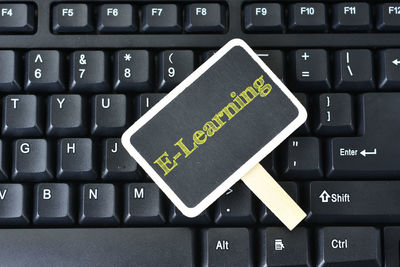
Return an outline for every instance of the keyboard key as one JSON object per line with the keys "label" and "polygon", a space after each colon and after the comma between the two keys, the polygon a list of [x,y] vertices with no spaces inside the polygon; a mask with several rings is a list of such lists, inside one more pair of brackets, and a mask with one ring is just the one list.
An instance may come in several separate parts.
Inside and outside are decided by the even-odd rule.
{"label": "keyboard key", "polygon": [[7,181],[8,177],[8,164],[9,156],[6,156],[6,149],[5,144],[1,139],[0,142],[0,182],[2,182]]}
{"label": "keyboard key", "polygon": [[208,3],[210,4],[191,4],[186,6],[185,29],[186,32],[199,32],[222,33],[226,30],[226,11],[224,5],[219,4]]}
{"label": "keyboard key", "polygon": [[77,51],[71,54],[70,84],[70,91],[80,93],[84,92],[97,93],[106,91],[109,89],[108,76],[109,73],[108,68],[108,59],[104,51]]}
{"label": "keyboard key", "polygon": [[114,70],[114,89],[119,92],[140,92],[153,91],[153,59],[152,55],[149,51],[145,50],[122,50],[115,53]]}
{"label": "keyboard key", "polygon": [[347,135],[352,135],[355,131],[355,125],[353,107],[353,103],[351,95],[346,93],[335,93],[333,94],[322,94],[319,96],[318,107],[318,111],[315,117],[315,132],[320,135],[340,136]]}
{"label": "keyboard key", "polygon": [[74,223],[74,211],[73,206],[72,191],[71,187],[67,184],[59,183],[43,183],[39,184],[35,184],[34,189],[33,218],[33,223],[39,225],[69,225]]}
{"label": "keyboard key", "polygon": [[284,28],[283,15],[283,10],[281,5],[276,3],[255,3],[246,5],[244,11],[244,26],[247,32],[282,32]]}
{"label": "keyboard key", "polygon": [[290,61],[296,63],[292,65],[292,77],[293,87],[297,90],[310,92],[311,91],[326,91],[331,88],[330,79],[330,71],[328,67],[328,55],[326,50],[318,49],[314,49],[310,50],[297,50],[292,52],[290,56]]}
{"label": "keyboard key", "polygon": [[385,227],[384,230],[384,245],[383,243],[384,251],[384,257],[385,266],[388,267],[395,267],[399,266],[400,262],[399,252],[400,234],[400,227],[396,226],[391,226],[393,227]]}
{"label": "keyboard key", "polygon": [[[191,229],[184,228],[71,228],[69,229],[0,229],[0,257],[4,266],[59,266],[63,263],[68,266],[78,266],[87,261],[93,266],[149,266],[174,266],[195,266],[195,239]],[[79,255],[84,254],[84,260]],[[18,250],[18,257],[14,256]]]}
{"label": "keyboard key", "polygon": [[102,179],[107,180],[139,180],[141,177],[139,170],[138,165],[134,159],[130,156],[121,143],[120,138],[109,138],[104,141],[103,145],[102,168]]}
{"label": "keyboard key", "polygon": [[50,153],[50,149],[46,139],[20,139],[15,141],[13,145],[12,176],[12,181],[21,181],[25,182],[32,181],[45,181],[52,180],[54,176],[52,166],[53,166],[52,161],[53,157]]}
{"label": "keyboard key", "polygon": [[58,4],[53,7],[53,23],[52,28],[55,33],[83,33],[92,32],[94,29],[92,23],[92,11],[87,4],[80,4],[64,3],[62,4]]}
{"label": "keyboard key", "polygon": [[335,88],[340,91],[366,91],[375,89],[374,72],[374,67],[373,61],[372,54],[370,50],[361,49],[359,50],[343,50],[335,52]]}
{"label": "keyboard key", "polygon": [[85,135],[88,131],[86,124],[87,118],[85,110],[86,104],[85,98],[79,95],[67,94],[69,95],[53,95],[49,96],[48,102],[47,123],[47,134],[51,136],[58,136],[62,137],[71,136],[81,136]]}
{"label": "keyboard key", "polygon": [[256,221],[255,211],[255,207],[251,191],[242,183],[238,183],[230,189],[223,195],[218,199],[215,205],[215,223],[222,225],[241,225],[254,224]]}
{"label": "keyboard key", "polygon": [[319,250],[317,262],[318,266],[334,266],[334,265],[359,267],[370,266],[382,267],[380,239],[380,233],[378,229],[371,227],[323,227],[318,232],[318,246]]}
{"label": "keyboard key", "polygon": [[164,202],[162,198],[161,192],[156,184],[152,183],[133,183],[125,185],[124,190],[124,213],[123,218],[124,224],[131,225],[159,225],[165,223],[164,210]]}
{"label": "keyboard key", "polygon": [[381,4],[377,6],[377,29],[383,31],[400,31],[400,3],[398,2],[396,3],[387,3]]}
{"label": "keyboard key", "polygon": [[118,206],[116,188],[111,184],[83,184],[80,189],[80,198],[79,223],[85,225],[118,225],[119,223]]}
{"label": "keyboard key", "polygon": [[293,31],[324,32],[327,28],[327,19],[326,8],[324,4],[320,3],[297,3],[289,5],[289,29]]}
{"label": "keyboard key", "polygon": [[342,31],[361,32],[370,30],[372,28],[370,7],[368,3],[355,3],[348,2],[344,3],[340,3],[333,5],[332,15],[333,17],[332,28],[336,31]]}
{"label": "keyboard key", "polygon": [[142,31],[152,33],[178,33],[182,31],[181,20],[181,13],[180,9],[177,5],[173,4],[151,4],[147,5],[144,5],[142,9]]}
{"label": "keyboard key", "polygon": [[202,266],[253,266],[252,239],[248,229],[242,228],[211,228],[203,231],[203,257]]}
{"label": "keyboard key", "polygon": [[[268,209],[266,205],[265,205],[260,202],[260,207],[259,212],[260,218],[260,222],[266,224],[275,223],[273,224],[279,223],[279,219]],[[293,182],[280,182],[280,184],[285,191],[286,191],[299,205],[300,201],[299,189],[297,184]]]}
{"label": "keyboard key", "polygon": [[276,177],[278,174],[277,169],[276,152],[273,151],[264,158],[260,163],[263,167],[271,176]]}
{"label": "keyboard key", "polygon": [[269,227],[261,230],[260,235],[261,245],[259,250],[260,252],[260,262],[261,266],[269,266],[273,267],[284,266],[304,266],[311,267],[311,257],[310,255],[311,245],[309,241],[309,234],[306,228],[298,227],[292,231],[285,228],[277,227]]}
{"label": "keyboard key", "polygon": [[400,197],[398,193],[400,189],[400,181],[348,181],[319,182],[310,182],[309,193],[309,210],[311,215],[310,222],[317,223],[327,223],[331,224],[338,223],[400,223],[400,211],[398,208]]}
{"label": "keyboard key", "polygon": [[17,184],[8,184],[0,183],[0,225],[10,226],[15,225],[28,225],[29,221],[28,204],[27,189],[25,185]]}
{"label": "keyboard key", "polygon": [[127,33],[136,32],[138,28],[137,25],[137,13],[136,8],[129,4],[104,4],[99,7],[98,27],[99,32],[104,33]]}
{"label": "keyboard key", "polygon": [[16,52],[9,50],[0,50],[0,62],[2,62],[2,68],[0,68],[0,92],[16,92],[21,90],[20,81],[20,67],[18,55]]}
{"label": "keyboard key", "polygon": [[29,4],[24,4],[20,3],[16,4],[8,3],[0,4],[0,34],[5,33],[33,33],[35,29],[35,11],[33,6]]}
{"label": "keyboard key", "polygon": [[320,140],[315,137],[292,137],[287,139],[284,153],[283,170],[283,175],[285,178],[296,179],[318,179],[323,177],[323,170],[322,159],[320,149]]}
{"label": "keyboard key", "polygon": [[127,121],[127,103],[126,96],[121,94],[111,94],[107,95],[97,95],[92,98],[92,135],[103,135],[108,136],[117,135],[121,136],[123,131],[126,127]]}
{"label": "keyboard key", "polygon": [[[299,128],[295,131],[294,135],[306,135],[310,133],[310,118],[309,115],[305,123]],[[294,93],[294,94],[296,97],[305,108],[309,114],[310,110],[310,104],[307,95],[303,93]]]}
{"label": "keyboard key", "polygon": [[9,95],[3,98],[3,109],[2,132],[3,136],[11,136],[18,137],[27,136],[31,137],[43,135],[42,134],[41,105],[37,96],[31,95]]}
{"label": "keyboard key", "polygon": [[138,119],[139,118],[143,115],[151,108],[157,103],[165,96],[168,95],[165,93],[154,93],[150,94],[140,94],[137,98],[136,100],[137,108],[136,118]]}
{"label": "keyboard key", "polygon": [[168,92],[176,86],[181,82],[194,71],[194,56],[192,51],[188,50],[182,50],[178,51],[174,50],[170,50],[159,53],[159,76],[158,80],[159,82],[158,86],[161,92]]}
{"label": "keyboard key", "polygon": [[398,134],[400,130],[399,126],[400,124],[398,113],[400,102],[400,94],[396,93],[369,93],[359,96],[359,137],[337,137],[328,141],[328,149],[327,176],[330,178],[359,178],[364,179],[397,178],[400,171],[400,166],[397,159],[400,158],[400,144],[396,142]]}
{"label": "keyboard key", "polygon": [[186,216],[181,213],[177,207],[172,204],[170,205],[169,214],[169,222],[172,224],[180,225],[184,226],[193,225],[200,225],[211,224],[212,221],[209,210],[206,209],[206,210],[201,213],[197,216],[192,218]]}
{"label": "keyboard key", "polygon": [[256,52],[257,54],[269,68],[273,71],[275,75],[283,81],[284,81],[285,73],[284,74],[285,66],[285,57],[284,53],[280,50],[257,50]]}
{"label": "keyboard key", "polygon": [[97,176],[96,174],[95,163],[93,156],[96,155],[93,151],[93,144],[91,139],[85,138],[67,138],[59,140],[58,145],[57,168],[57,178],[61,180],[96,180]]}
{"label": "keyboard key", "polygon": [[[379,70],[380,68],[379,77],[379,89],[385,90],[398,91],[400,88],[400,49],[386,49],[388,50],[383,50],[379,52]],[[399,11],[400,13],[400,6]]]}
{"label": "keyboard key", "polygon": [[46,50],[36,50],[34,51],[29,51],[26,56],[25,88],[26,91],[31,92],[52,92],[52,93],[64,91],[65,87],[64,86],[64,62],[62,57],[58,51]]}

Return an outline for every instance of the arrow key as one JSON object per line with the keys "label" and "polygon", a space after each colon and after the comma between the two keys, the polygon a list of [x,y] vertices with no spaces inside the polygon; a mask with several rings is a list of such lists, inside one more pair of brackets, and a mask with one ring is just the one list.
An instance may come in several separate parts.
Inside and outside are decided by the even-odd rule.
{"label": "arrow key", "polygon": [[391,91],[400,89],[400,49],[386,49],[388,50],[383,50],[379,52],[379,70],[380,68],[379,77],[379,88],[383,90],[389,90]]}

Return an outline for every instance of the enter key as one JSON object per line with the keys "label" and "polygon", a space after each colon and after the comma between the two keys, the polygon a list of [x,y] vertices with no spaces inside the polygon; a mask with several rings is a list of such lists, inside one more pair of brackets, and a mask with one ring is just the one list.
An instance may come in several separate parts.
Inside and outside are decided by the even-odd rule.
{"label": "enter key", "polygon": [[360,96],[359,123],[359,137],[342,137],[330,139],[328,143],[328,155],[327,178],[389,178],[398,177],[400,173],[400,93],[367,93]]}

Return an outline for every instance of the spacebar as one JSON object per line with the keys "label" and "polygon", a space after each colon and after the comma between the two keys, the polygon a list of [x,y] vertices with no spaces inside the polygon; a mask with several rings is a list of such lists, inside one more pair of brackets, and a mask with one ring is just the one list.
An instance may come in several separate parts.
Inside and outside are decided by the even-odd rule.
{"label": "spacebar", "polygon": [[71,228],[69,229],[0,229],[0,266],[7,266],[190,266],[194,265],[192,231],[186,228],[95,228],[85,229]]}

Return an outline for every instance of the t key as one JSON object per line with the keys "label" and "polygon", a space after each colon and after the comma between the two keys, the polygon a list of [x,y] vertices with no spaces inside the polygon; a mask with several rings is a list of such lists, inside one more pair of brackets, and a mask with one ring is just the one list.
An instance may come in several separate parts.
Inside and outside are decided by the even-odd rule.
{"label": "t key", "polygon": [[35,92],[59,92],[64,90],[64,65],[62,57],[58,51],[44,50],[37,50],[28,52],[26,58],[25,88],[26,91]]}
{"label": "t key", "polygon": [[160,91],[167,92],[175,87],[189,75],[193,72],[194,68],[194,57],[193,52],[189,50],[184,50],[178,51],[169,50],[160,53],[159,58],[159,87]]}
{"label": "t key", "polygon": [[9,95],[3,98],[2,131],[3,135],[8,136],[19,136],[17,137],[26,136],[30,137],[42,135],[42,129],[41,110],[41,106],[39,102],[38,97],[33,95]]}

